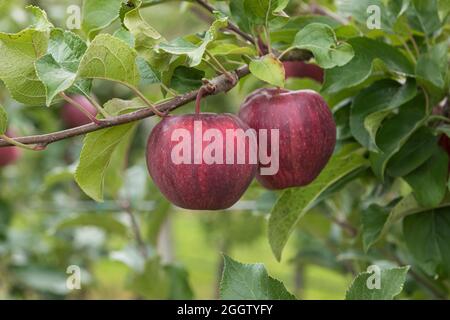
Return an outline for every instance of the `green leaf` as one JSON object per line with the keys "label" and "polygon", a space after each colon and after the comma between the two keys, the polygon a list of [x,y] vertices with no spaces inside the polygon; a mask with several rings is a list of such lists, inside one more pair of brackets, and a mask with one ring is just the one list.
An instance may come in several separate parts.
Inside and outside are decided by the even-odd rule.
{"label": "green leaf", "polygon": [[98,32],[107,27],[115,20],[119,17],[119,12],[122,4],[122,0],[83,0],[82,15],[82,29],[90,40],[99,33]]}
{"label": "green leaf", "polygon": [[[374,243],[384,237],[389,231],[394,224],[401,220],[405,217],[422,212],[429,210],[429,208],[425,208],[420,206],[416,200],[413,194],[410,194],[405,197],[396,203],[395,205],[389,213],[389,215],[383,227],[381,232],[377,238],[372,242]],[[450,206],[450,197],[446,197],[439,206],[439,208],[444,208]]]}
{"label": "green leaf", "polygon": [[224,256],[224,269],[222,279],[220,286],[220,297],[224,300],[295,300],[295,297],[287,291],[283,283],[269,276],[263,264],[243,264],[236,261],[225,255]]}
{"label": "green leaf", "polygon": [[389,211],[388,209],[375,204],[372,204],[366,209],[362,211],[362,236],[364,251],[367,252],[370,248],[379,238],[389,215]]}
{"label": "green leaf", "polygon": [[244,5],[244,1],[242,0],[230,0],[229,7],[230,7],[230,11],[232,18],[237,24],[244,32],[251,33],[252,25],[252,24],[245,10]]}
{"label": "green leaf", "polygon": [[343,15],[350,17],[361,25],[366,26],[369,19],[372,13],[370,15],[367,9],[371,6],[377,6],[380,11],[381,29],[385,31],[392,31],[393,26],[397,18],[387,9],[382,0],[341,0],[337,2],[338,12]]}
{"label": "green leaf", "polygon": [[137,54],[135,50],[131,48],[123,41],[111,35],[105,34],[99,34],[90,44],[81,61],[78,72],[78,77],[89,78],[94,78],[105,79],[120,82],[126,85],[136,87],[140,81],[139,71],[136,62]]}
{"label": "green leaf", "polygon": [[434,32],[441,28],[441,24],[440,19],[438,13],[438,4],[437,0],[429,0],[425,1],[421,0],[412,0],[413,7],[415,8],[415,13],[420,23],[422,29],[427,35],[431,35]]}
{"label": "green leaf", "polygon": [[435,153],[421,166],[403,178],[411,186],[414,191],[414,196],[419,204],[424,207],[433,207],[438,205],[444,198],[447,189],[448,169],[449,159],[446,151],[440,148],[436,148]]}
{"label": "green leaf", "polygon": [[163,43],[159,44],[158,48],[162,50],[171,54],[178,55],[186,55],[188,58],[188,64],[190,67],[194,67],[200,64],[205,53],[205,52],[210,44],[212,42],[218,37],[220,29],[225,28],[228,24],[228,20],[225,16],[224,18],[220,18],[214,21],[210,28],[206,32],[200,43],[196,45],[181,38],[178,38],[173,41],[169,43]]}
{"label": "green leaf", "polygon": [[409,250],[414,259],[419,265],[428,275],[433,276],[440,274],[446,276],[450,275],[450,211],[448,207],[446,208],[435,209],[405,217],[403,224],[403,232],[406,243]]}
{"label": "green leaf", "polygon": [[198,89],[202,84],[202,80],[205,76],[205,72],[201,70],[193,68],[189,68],[184,66],[178,66],[174,71],[172,77],[170,81],[170,87],[180,93],[184,93],[192,91]]}
{"label": "green leaf", "polygon": [[352,134],[358,142],[370,150],[375,151],[377,150],[375,139],[376,134],[383,120],[394,110],[410,100],[417,94],[416,85],[414,81],[407,81],[406,85],[401,85],[397,82],[392,80],[381,80],[373,84],[367,88],[359,92],[354,99],[351,107],[350,126]]}
{"label": "green leaf", "polygon": [[243,0],[243,6],[246,14],[252,22],[259,24],[265,24],[266,20],[271,20],[277,17],[282,10],[288,5],[289,0]]}
{"label": "green leaf", "polygon": [[34,62],[47,52],[49,33],[52,26],[48,21],[45,12],[36,7],[28,7],[34,17],[35,23],[29,27],[15,34],[4,33],[0,32],[0,78],[5,84],[14,99],[22,103],[29,105],[40,105],[44,103],[46,94],[44,85],[39,79],[36,73]]}
{"label": "green leaf", "polygon": [[[56,96],[60,93],[70,88],[75,82],[80,61],[87,48],[83,40],[75,34],[69,31],[64,31],[60,29],[53,29],[51,32],[47,52],[47,54],[38,59],[35,63],[37,75],[46,87],[46,103],[49,107]],[[75,85],[82,90],[84,90],[82,81]]]}
{"label": "green leaf", "polygon": [[170,292],[171,281],[167,272],[161,264],[159,258],[155,257],[150,259],[145,263],[145,267],[142,273],[136,274],[133,278],[130,285],[131,289],[139,295],[147,299],[168,299]]}
{"label": "green leaf", "polygon": [[166,66],[170,59],[169,55],[163,52],[159,52],[155,49],[157,45],[164,41],[166,41],[162,35],[144,20],[140,13],[140,1],[137,6],[124,15],[123,24],[130,32],[134,39],[134,47],[140,56],[142,56],[153,68],[162,69]]}
{"label": "green leaf", "polygon": [[282,63],[276,58],[270,55],[266,55],[258,60],[252,60],[249,65],[250,72],[256,77],[261,80],[276,86],[279,87],[284,87],[285,81],[285,70]]}
{"label": "green leaf", "polygon": [[209,51],[212,55],[217,56],[240,55],[247,55],[252,56],[256,55],[256,53],[254,49],[250,47],[238,45],[231,43],[217,41],[213,43],[212,42],[210,50]]}
{"label": "green leaf", "polygon": [[353,58],[354,54],[352,47],[347,43],[339,42],[332,28],[327,25],[319,23],[311,23],[297,33],[292,46],[299,49],[305,49],[312,52],[318,64],[322,67],[326,69],[345,65]]}
{"label": "green leaf", "polygon": [[449,45],[445,42],[433,46],[428,52],[427,52],[420,55],[416,66],[416,74],[419,80],[427,86],[433,86],[440,90],[444,90],[447,84],[448,68],[449,65],[448,60]]}
{"label": "green leaf", "polygon": [[84,140],[83,146],[80,157],[80,161],[75,173],[75,180],[83,191],[90,197],[96,201],[103,202],[103,194],[105,177],[105,173],[110,163],[112,155],[118,146],[127,136],[132,130],[135,124],[126,124],[101,130],[87,134]]}
{"label": "green leaf", "polygon": [[376,176],[380,179],[384,180],[384,175],[387,165],[390,160],[408,140],[412,134],[422,126],[426,118],[425,109],[425,100],[422,94],[403,105],[400,109],[399,113],[385,121],[383,125],[379,130],[376,139],[376,143],[380,150],[379,152],[370,152],[370,158],[372,169]]}
{"label": "green leaf", "polygon": [[188,273],[185,268],[175,265],[164,266],[170,280],[170,294],[168,298],[170,300],[192,300],[194,297],[194,293],[190,285],[189,281],[189,277]]}
{"label": "green leaf", "polygon": [[152,69],[152,68],[149,64],[145,59],[141,57],[137,57],[136,61],[140,76],[141,82],[140,80],[140,85],[143,86],[161,83],[160,77],[158,75],[156,71]]}
{"label": "green leaf", "polygon": [[68,218],[59,223],[55,228],[55,231],[61,231],[65,229],[72,228],[91,226],[97,227],[109,233],[113,233],[123,237],[128,237],[128,230],[127,226],[110,214],[98,214],[88,213],[86,214],[80,214],[74,217]]}
{"label": "green leaf", "polygon": [[353,281],[346,293],[346,300],[392,300],[396,296],[402,292],[407,273],[409,269],[409,266],[395,268],[385,269],[380,270],[379,277],[380,275],[380,288],[369,288],[368,285],[372,283],[373,277],[377,276],[375,272],[371,273],[365,272],[360,273]]}
{"label": "green leaf", "polygon": [[359,152],[349,152],[344,149],[341,153],[334,155],[316,180],[306,187],[288,189],[284,191],[272,210],[269,220],[268,232],[269,242],[273,252],[277,260],[281,260],[282,251],[295,227],[299,221],[313,206],[318,198],[331,187],[345,177],[360,168],[368,165],[367,160],[360,155]]}
{"label": "green leaf", "polygon": [[0,135],[4,134],[6,131],[8,127],[8,116],[3,106],[0,103]]}
{"label": "green leaf", "polygon": [[354,51],[354,57],[349,63],[344,66],[326,70],[325,78],[325,82],[322,90],[329,94],[338,92],[361,84],[371,76],[374,70],[374,60],[380,60],[393,72],[404,75],[414,76],[414,68],[411,62],[396,48],[383,42],[363,37],[352,38],[347,41],[352,47]]}
{"label": "green leaf", "polygon": [[393,177],[401,177],[407,175],[423,164],[425,162],[434,154],[439,147],[438,144],[438,139],[428,127],[422,127],[414,133],[402,147],[397,154],[395,154],[389,162],[387,169],[388,174]]}

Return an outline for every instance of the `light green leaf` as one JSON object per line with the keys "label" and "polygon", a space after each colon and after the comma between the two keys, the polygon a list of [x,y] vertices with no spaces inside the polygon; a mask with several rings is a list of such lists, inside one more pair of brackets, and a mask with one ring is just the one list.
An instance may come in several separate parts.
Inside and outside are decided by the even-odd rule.
{"label": "light green leaf", "polygon": [[119,13],[123,0],[83,0],[82,15],[82,29],[90,40],[99,33],[98,32],[107,27],[115,20],[119,17]]}
{"label": "light green leaf", "polygon": [[360,168],[368,165],[367,160],[360,155],[359,152],[349,152],[345,151],[338,154],[334,155],[316,180],[306,187],[296,188],[291,188],[284,191],[272,210],[269,220],[268,235],[270,244],[273,252],[277,260],[281,260],[282,251],[295,227],[299,221],[314,205],[319,197],[331,187],[345,177]]}
{"label": "light green leaf", "polygon": [[[352,134],[358,142],[370,150],[377,151],[375,136],[384,118],[394,110],[410,100],[417,94],[416,85],[414,81],[408,81],[405,85],[401,85],[397,82],[392,80],[381,80],[373,84],[367,88],[359,92],[354,99],[351,107],[350,126]],[[368,131],[365,126],[367,123],[369,126]],[[372,115],[372,118],[366,119]]]}
{"label": "light green leaf", "polygon": [[39,79],[36,73],[34,62],[47,52],[49,33],[52,26],[48,21],[45,12],[36,7],[28,7],[34,17],[35,23],[29,27],[15,34],[4,33],[0,32],[0,78],[5,84],[14,99],[22,103],[30,105],[40,105],[45,103],[45,88],[43,84]]}
{"label": "light green leaf", "polygon": [[139,71],[136,62],[137,54],[135,50],[131,48],[123,41],[111,35],[105,34],[99,34],[90,44],[81,61],[78,72],[78,76],[84,78],[97,78],[110,80],[120,82],[126,85],[136,87],[140,81]]}
{"label": "light green leaf", "polygon": [[82,190],[90,197],[96,201],[103,202],[103,196],[105,176],[113,154],[116,149],[132,130],[135,124],[127,124],[101,130],[87,134],[84,140],[83,146],[80,157],[80,161],[75,173],[75,180]]}
{"label": "light green leaf", "polygon": [[378,275],[373,272],[362,272],[356,277],[347,291],[346,296],[346,300],[391,300],[401,292],[403,288],[409,268],[409,266],[402,267],[387,269],[382,269],[379,274],[380,278],[380,288],[369,288],[368,285],[376,281],[372,279]]}
{"label": "light green leaf", "polygon": [[325,78],[325,82],[322,90],[328,94],[336,93],[344,89],[348,89],[356,86],[362,83],[370,77],[374,70],[374,61],[379,60],[393,72],[403,75],[414,76],[414,68],[412,64],[398,49],[383,42],[363,37],[352,38],[347,41],[352,47],[354,51],[354,57],[349,63],[344,66],[326,70]]}
{"label": "light green leaf", "polygon": [[85,214],[80,214],[74,217],[68,218],[59,223],[56,227],[54,231],[61,231],[65,229],[89,226],[97,227],[109,233],[113,233],[123,237],[127,237],[128,233],[128,229],[126,225],[125,225],[110,214],[99,214],[87,213]]}
{"label": "light green leaf", "polygon": [[222,279],[220,286],[220,297],[224,300],[295,300],[295,296],[288,292],[282,282],[279,281],[269,276],[263,264],[243,264],[236,261],[225,255],[224,256],[224,269]]}
{"label": "light green leaf", "polygon": [[[60,29],[53,29],[51,32],[47,51],[48,53],[40,58],[35,63],[37,75],[46,87],[46,103],[49,107],[56,96],[60,93],[70,88],[75,82],[80,61],[87,48],[83,40],[75,34],[69,31],[64,31]],[[76,85],[83,91],[89,88],[84,87],[83,82],[79,82]]]}
{"label": "light green leaf", "polygon": [[326,69],[332,68],[338,66],[342,66],[348,63],[353,58],[354,54],[352,47],[347,43],[339,42],[332,28],[325,24],[317,23],[311,23],[299,31],[295,37],[292,46],[299,49],[305,49],[312,52],[318,64],[322,67]]}
{"label": "light green leaf", "polygon": [[6,131],[8,127],[8,116],[3,106],[0,103],[0,135],[4,134]]}
{"label": "light green leaf", "polygon": [[159,32],[146,22],[141,15],[139,10],[141,3],[139,2],[134,9],[131,10],[124,15],[123,24],[130,32],[134,39],[134,47],[140,56],[142,56],[152,67],[160,70],[164,68],[170,60],[170,56],[166,53],[157,51],[156,47],[160,42],[166,41]]}
{"label": "light green leaf", "polygon": [[247,55],[252,56],[256,55],[256,53],[254,49],[250,47],[238,45],[232,43],[222,42],[218,41],[212,44],[211,43],[211,48],[209,50],[210,53],[215,56],[241,55]]}
{"label": "light green leaf", "polygon": [[171,54],[178,55],[186,55],[188,58],[188,64],[190,67],[194,67],[200,64],[205,52],[212,41],[213,42],[218,36],[220,29],[225,28],[228,24],[228,20],[226,17],[215,20],[200,42],[200,43],[196,45],[181,38],[178,38],[173,41],[169,43],[163,43],[159,44],[158,48],[162,50]]}
{"label": "light green leaf", "polygon": [[380,151],[370,153],[370,158],[372,169],[377,177],[383,180],[385,171],[388,163],[390,160],[408,140],[412,134],[422,126],[426,117],[425,110],[425,100],[422,94],[402,106],[399,113],[384,122],[377,135],[376,143]]}
{"label": "light green leaf", "polygon": [[424,212],[408,216],[403,221],[403,232],[406,243],[409,250],[414,259],[427,274],[431,276],[440,275],[446,276],[450,275],[450,210],[447,206],[446,208],[434,209]]}
{"label": "light green leaf", "polygon": [[280,87],[284,87],[285,83],[285,70],[282,63],[276,58],[271,55],[267,55],[257,60],[252,60],[249,65],[250,72],[256,77],[261,80],[276,86]]}

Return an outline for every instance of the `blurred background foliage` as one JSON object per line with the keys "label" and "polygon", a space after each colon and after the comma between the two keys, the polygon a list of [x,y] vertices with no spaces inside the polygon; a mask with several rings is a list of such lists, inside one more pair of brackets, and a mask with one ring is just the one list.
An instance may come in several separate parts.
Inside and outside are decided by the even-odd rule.
{"label": "blurred background foliage", "polygon": [[[284,282],[288,290],[301,299],[343,299],[347,288],[354,276],[365,269],[368,260],[383,264],[392,264],[386,256],[362,252],[361,238],[347,237],[348,230],[342,221],[349,221],[359,227],[361,210],[382,191],[383,185],[375,184],[372,175],[353,181],[346,188],[331,196],[305,216],[286,246],[283,262],[276,262],[267,240],[266,220],[278,194],[263,189],[255,182],[235,207],[223,212],[188,212],[175,208],[164,200],[149,178],[145,162],[145,147],[148,135],[158,119],[150,118],[141,122],[134,134],[124,175],[108,174],[105,184],[105,203],[96,203],[81,192],[72,178],[82,145],[82,137],[51,144],[45,152],[25,152],[18,163],[0,170],[0,299],[68,298],[95,299],[149,298],[196,299],[216,298],[223,264],[222,252],[243,263],[264,263],[270,275]],[[169,1],[143,10],[144,18],[168,40],[207,29],[209,24],[205,22],[204,11],[186,2]],[[5,89],[0,87],[0,101],[8,110],[11,125],[17,135],[32,135],[60,130],[65,128],[59,117],[61,106],[43,107],[25,107],[12,100]],[[68,5],[81,5],[81,1],[71,0],[0,0],[0,31],[17,32],[29,24],[24,8],[29,3],[45,9],[52,23],[65,29]],[[203,112],[236,112],[247,94],[262,84],[254,78],[249,77],[227,95],[223,94],[203,100]],[[112,83],[95,80],[93,94],[103,103],[114,97],[128,99],[132,97],[130,91]],[[82,290],[69,291],[66,286],[67,268],[72,264],[82,269]],[[320,89],[320,83],[305,79],[288,79],[288,89]],[[348,115],[335,113],[340,140],[349,137]],[[416,298],[424,297],[423,291],[418,291],[416,282],[407,282],[402,296]],[[305,1],[292,0],[286,12],[294,15],[302,11]],[[408,191],[404,183],[395,184],[391,198]],[[157,87],[144,92],[155,101],[163,97]],[[332,10],[336,10],[332,1],[315,1]],[[181,114],[193,111],[192,104],[176,111]],[[398,230],[393,230],[392,237],[396,237]]]}

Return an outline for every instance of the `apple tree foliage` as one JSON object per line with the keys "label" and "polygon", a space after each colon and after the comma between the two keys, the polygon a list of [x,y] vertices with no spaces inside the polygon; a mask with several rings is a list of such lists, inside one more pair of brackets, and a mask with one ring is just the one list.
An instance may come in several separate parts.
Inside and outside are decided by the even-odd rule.
{"label": "apple tree foliage", "polygon": [[[261,219],[237,221],[227,215],[215,220],[202,217],[204,226],[220,235],[223,251],[252,239],[253,235],[267,229],[266,237],[275,258],[280,262],[288,242],[294,243],[296,253],[287,257],[296,266],[316,264],[353,275],[354,279],[346,294],[346,299],[391,299],[400,294],[404,297],[448,297],[450,269],[450,236],[449,151],[439,146],[439,140],[450,136],[450,97],[449,84],[450,6],[447,0],[346,0],[324,3],[332,14],[324,15],[306,1],[273,0],[181,1],[186,10],[205,3],[216,8],[209,13],[211,24],[201,32],[169,39],[157,30],[157,25],[145,19],[145,10],[156,10],[164,0],[83,0],[81,30],[66,30],[52,23],[44,10],[35,6],[28,7],[31,24],[16,32],[0,32],[0,78],[14,101],[30,108],[19,116],[28,115],[35,128],[57,131],[56,116],[51,110],[61,99],[61,93],[89,95],[97,83],[109,94],[101,96],[101,118],[123,115],[200,88],[203,80],[248,65],[251,74],[239,80],[238,88],[245,93],[265,85],[296,89],[310,87],[319,90],[332,109],[338,128],[338,143],[333,157],[317,179],[308,186],[289,189],[278,193],[265,191],[255,184],[249,189],[246,199],[257,199],[255,212]],[[20,179],[0,178],[0,252],[27,252],[25,247],[34,239],[22,239],[24,248],[10,246],[6,239],[21,235],[7,232],[14,206],[41,206],[34,216],[20,217],[16,223],[38,220],[52,211],[59,212],[47,225],[40,224],[38,237],[59,236],[45,241],[47,246],[59,250],[61,263],[82,263],[74,258],[83,246],[69,246],[74,237],[73,228],[98,227],[113,239],[129,237],[129,226],[111,212],[136,210],[140,213],[145,236],[139,249],[132,246],[112,250],[110,257],[132,270],[127,284],[134,294],[147,298],[193,298],[187,271],[174,263],[163,263],[156,252],[159,232],[171,208],[150,183],[142,166],[128,164],[135,148],[143,150],[140,122],[130,122],[85,134],[80,156],[49,147],[38,160],[35,154],[33,166],[21,172]],[[222,299],[295,299],[282,282],[270,277],[263,264],[242,264],[225,255],[220,290]],[[56,294],[67,294],[57,262],[40,262],[47,267],[27,267],[26,262],[11,261],[13,275],[33,288]],[[325,70],[324,84],[286,80],[282,60],[304,60],[305,56]],[[367,289],[368,265],[381,266],[381,289]],[[19,112],[7,105],[0,108],[0,135]],[[74,197],[81,199],[85,211],[69,217],[62,212]],[[45,171],[45,178],[39,181],[31,173],[38,168]],[[55,158],[71,158],[70,165],[56,166]],[[255,42],[247,41],[233,30],[235,26]],[[160,90],[159,94],[146,97],[147,88]],[[95,261],[99,252],[91,251],[86,261]],[[116,98],[115,92],[130,92],[126,98]],[[150,199],[154,200],[151,208],[138,206]],[[368,21],[379,17],[379,25],[374,28]],[[377,8],[378,17],[367,11],[370,6]],[[7,200],[23,198],[24,204]],[[70,150],[69,141],[60,142]],[[37,252],[45,253],[46,248],[36,248]],[[80,189],[69,184],[74,179]]]}

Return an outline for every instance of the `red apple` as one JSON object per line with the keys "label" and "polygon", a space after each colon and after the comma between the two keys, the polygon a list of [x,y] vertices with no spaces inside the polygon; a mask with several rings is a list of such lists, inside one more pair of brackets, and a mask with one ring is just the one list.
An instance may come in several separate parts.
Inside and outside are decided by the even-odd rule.
{"label": "red apple", "polygon": [[[154,128],[149,138],[147,148],[147,164],[149,172],[154,182],[169,201],[180,207],[195,210],[218,210],[228,208],[237,202],[246,190],[254,177],[257,168],[256,139],[252,131],[251,133],[255,143],[253,147],[248,139],[238,139],[235,135],[227,140],[227,130],[245,130],[249,129],[238,117],[228,114],[199,113],[176,116],[167,116]],[[245,163],[238,164],[238,154],[245,157]],[[224,139],[206,137],[211,133],[219,135]],[[253,151],[255,156],[253,165],[250,160],[250,155]],[[227,150],[234,153],[227,162]],[[214,156],[216,161],[212,164],[209,155]],[[214,152],[209,148],[216,142]],[[179,147],[184,145],[185,149]]]}
{"label": "red apple", "polygon": [[[63,107],[61,115],[66,126],[70,128],[75,127],[81,126],[93,122],[85,114],[76,107],[70,103],[66,103]],[[97,110],[85,96],[79,95],[75,95],[70,97],[72,99],[79,104],[84,107],[84,109],[92,115],[95,116],[97,115]]]}
{"label": "red apple", "polygon": [[[20,158],[21,154],[21,150],[17,147],[0,147],[0,168],[14,163]],[[9,137],[14,137],[14,134],[10,131],[12,130],[8,130],[5,134]]]}
{"label": "red apple", "polygon": [[286,79],[291,78],[310,78],[322,84],[324,80],[324,73],[323,69],[318,66],[314,64],[307,63],[302,61],[284,61],[283,63],[285,70],[285,75]]}
{"label": "red apple", "polygon": [[[279,169],[277,173],[272,175],[263,175],[258,171],[256,178],[262,185],[270,189],[281,189],[292,187],[308,185],[319,175],[333,153],[336,141],[336,126],[329,108],[323,98],[316,92],[309,90],[291,91],[275,88],[257,90],[247,98],[241,107],[239,117],[252,128],[258,131],[262,129],[279,129]],[[272,150],[274,141],[269,140],[267,150]],[[262,164],[260,159],[260,169],[268,165]]]}

